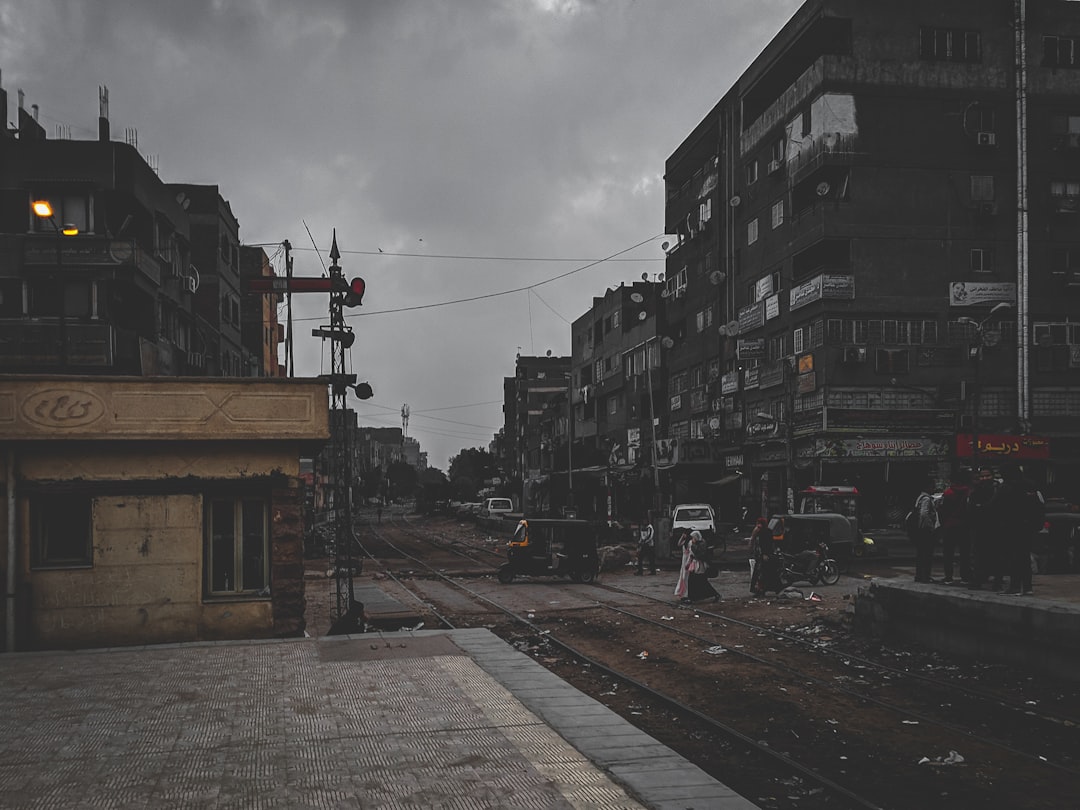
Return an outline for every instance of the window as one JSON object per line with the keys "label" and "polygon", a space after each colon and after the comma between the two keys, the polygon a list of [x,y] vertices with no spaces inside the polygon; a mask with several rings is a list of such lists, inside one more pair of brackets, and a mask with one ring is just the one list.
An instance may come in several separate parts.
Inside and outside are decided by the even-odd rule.
{"label": "window", "polygon": [[697,365],[690,370],[690,386],[693,388],[698,388],[704,385],[704,367],[700,365]]}
{"label": "window", "polygon": [[977,31],[925,27],[920,29],[920,55],[924,60],[962,62],[981,62],[981,34]]}
{"label": "window", "polygon": [[745,171],[746,185],[750,185],[758,180],[759,172],[759,168],[757,158],[747,163],[745,167]]}
{"label": "window", "polygon": [[975,272],[990,272],[992,269],[992,250],[984,248],[972,248],[970,251],[970,258],[969,269]]}
{"label": "window", "polygon": [[1080,181],[1062,180],[1051,181],[1050,188],[1053,210],[1059,213],[1076,213],[1080,208]]}
{"label": "window", "polygon": [[208,595],[262,594],[267,591],[269,583],[269,548],[266,501],[261,498],[222,498],[210,500],[207,509],[207,540],[209,547],[206,556],[206,586]]}
{"label": "window", "polygon": [[875,372],[879,374],[908,374],[910,369],[910,352],[906,349],[876,349],[875,354]]}
{"label": "window", "polygon": [[1072,246],[1074,247],[1056,247],[1051,250],[1051,258],[1050,269],[1052,273],[1056,274],[1080,272],[1080,247]]}
{"label": "window", "polygon": [[796,328],[793,333],[793,352],[798,355],[804,351],[804,332],[803,328]]}
{"label": "window", "polygon": [[995,199],[994,190],[994,177],[991,175],[973,175],[971,178],[971,200],[974,202],[991,202]]}
{"label": "window", "polygon": [[24,313],[24,288],[22,279],[13,278],[11,279],[0,279],[0,317],[21,317]]}
{"label": "window", "polygon": [[713,321],[712,308],[710,307],[702,311],[698,312],[696,318],[697,332],[701,332],[710,327],[711,327]]}
{"label": "window", "polygon": [[664,294],[670,298],[677,298],[685,293],[687,286],[687,269],[685,266],[673,275],[669,275],[665,281]]}
{"label": "window", "polygon": [[30,498],[30,512],[32,545],[32,568],[63,568],[88,567],[92,565],[92,504],[90,496],[66,495],[35,495]]}
{"label": "window", "polygon": [[756,217],[747,223],[747,244],[750,245],[754,244],[758,238],[758,221]]}
{"label": "window", "polygon": [[778,227],[784,223],[784,203],[782,199],[774,203],[771,208],[771,225],[773,229]]}
{"label": "window", "polygon": [[607,400],[607,415],[616,415],[618,408],[618,396],[610,396]]}
{"label": "window", "polygon": [[712,200],[711,198],[699,204],[699,221],[702,225],[710,220],[712,215]]}
{"label": "window", "polygon": [[1049,67],[1063,67],[1074,68],[1080,66],[1080,39],[1073,37],[1043,36],[1043,65]]}
{"label": "window", "polygon": [[683,372],[671,376],[670,383],[671,393],[676,395],[684,392],[687,388],[687,374]]}
{"label": "window", "polygon": [[985,132],[995,132],[995,110],[993,107],[981,104],[975,104],[968,108],[965,113],[965,126],[967,130],[972,133]]}
{"label": "window", "polygon": [[601,382],[604,378],[604,363],[602,358],[594,361],[594,377],[596,382]]}
{"label": "window", "polygon": [[1071,115],[1059,114],[1050,116],[1051,146],[1057,148],[1075,148],[1080,147],[1080,115]]}
{"label": "window", "polygon": [[620,325],[620,312],[621,311],[617,310],[612,313],[611,320],[613,330],[614,329],[618,329]]}

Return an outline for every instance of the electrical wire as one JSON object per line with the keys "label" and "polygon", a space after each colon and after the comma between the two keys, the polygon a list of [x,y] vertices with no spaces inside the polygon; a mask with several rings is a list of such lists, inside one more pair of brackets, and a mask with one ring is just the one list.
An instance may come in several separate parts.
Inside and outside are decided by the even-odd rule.
{"label": "electrical wire", "polygon": [[[400,308],[360,313],[350,313],[349,317],[365,317],[383,314],[390,314],[422,310],[500,297],[532,290],[537,287],[552,283],[600,264],[613,260],[664,235],[660,234],[644,240],[602,259],[595,260],[574,269],[530,285],[502,291],[446,301]],[[322,316],[314,317],[293,319],[297,321],[313,321],[322,319]]]}

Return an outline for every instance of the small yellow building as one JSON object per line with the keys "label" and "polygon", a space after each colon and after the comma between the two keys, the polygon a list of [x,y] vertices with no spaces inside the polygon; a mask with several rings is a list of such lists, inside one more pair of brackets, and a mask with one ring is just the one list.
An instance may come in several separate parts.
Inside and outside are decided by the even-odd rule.
{"label": "small yellow building", "polygon": [[298,459],[317,450],[329,437],[328,395],[325,383],[309,379],[253,378],[143,378],[0,375],[0,477],[6,494],[0,507],[6,552],[0,561],[7,587],[3,608],[6,651],[296,636],[304,630],[303,498]]}

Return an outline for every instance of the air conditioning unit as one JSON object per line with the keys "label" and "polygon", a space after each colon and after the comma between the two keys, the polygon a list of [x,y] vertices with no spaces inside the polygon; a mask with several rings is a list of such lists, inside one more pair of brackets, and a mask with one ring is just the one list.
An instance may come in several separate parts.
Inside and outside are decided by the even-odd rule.
{"label": "air conditioning unit", "polygon": [[981,131],[977,133],[977,144],[980,146],[996,146],[996,132]]}
{"label": "air conditioning unit", "polygon": [[860,364],[866,362],[866,347],[845,347],[843,350],[842,362],[846,364]]}
{"label": "air conditioning unit", "polygon": [[197,287],[196,283],[194,279],[190,277],[184,277],[182,280],[182,284],[183,288],[186,292],[193,293],[195,292]]}
{"label": "air conditioning unit", "polygon": [[977,213],[981,216],[995,216],[998,212],[997,204],[992,202],[981,202],[977,204]]}
{"label": "air conditioning unit", "polygon": [[775,159],[769,162],[767,168],[767,174],[772,174],[779,170],[783,164],[783,160]]}

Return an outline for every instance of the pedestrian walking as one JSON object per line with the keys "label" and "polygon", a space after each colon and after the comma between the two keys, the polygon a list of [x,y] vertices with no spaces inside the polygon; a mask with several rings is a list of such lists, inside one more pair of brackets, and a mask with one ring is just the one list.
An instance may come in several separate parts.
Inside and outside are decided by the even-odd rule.
{"label": "pedestrian walking", "polygon": [[944,577],[943,582],[947,584],[954,584],[954,558],[958,561],[959,571],[959,582],[966,583],[970,576],[970,552],[972,527],[970,518],[969,501],[971,491],[969,470],[958,470],[953,476],[948,487],[944,491],[937,509],[941,527]]}
{"label": "pedestrian walking", "polygon": [[691,560],[691,539],[689,531],[683,530],[677,541],[677,547],[681,552],[681,560],[679,568],[679,576],[675,587],[674,594],[676,598],[683,599],[687,596],[688,582],[688,567]]}
{"label": "pedestrian walking", "polygon": [[645,560],[649,561],[649,573],[653,575],[657,574],[655,543],[655,533],[650,514],[646,515],[644,522],[639,528],[639,541],[638,546],[636,576],[642,576]]}
{"label": "pedestrian walking", "polygon": [[758,517],[750,536],[749,562],[750,570],[750,591],[752,595],[763,595],[762,578],[764,573],[763,558],[765,551],[765,543],[773,544],[768,532],[768,522],[766,518]]}
{"label": "pedestrian walking", "polygon": [[910,528],[911,539],[916,547],[915,582],[932,583],[932,574],[933,552],[937,531],[940,525],[936,509],[931,495],[932,481],[927,477],[915,502]]}
{"label": "pedestrian walking", "polygon": [[711,552],[699,531],[692,531],[690,537],[690,557],[687,567],[687,592],[681,601],[685,603],[692,603],[709,599],[717,603],[721,597],[708,580],[708,572],[711,561]]}

